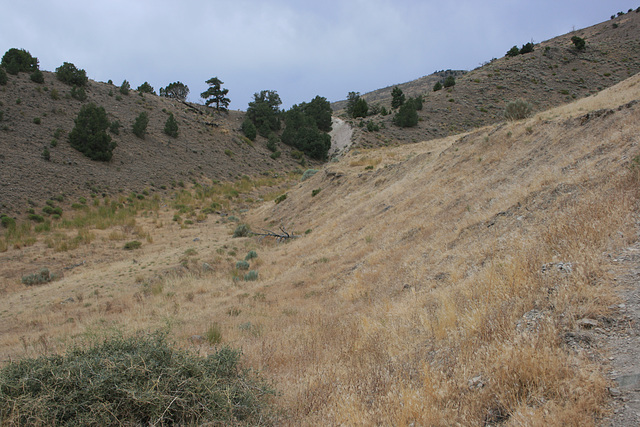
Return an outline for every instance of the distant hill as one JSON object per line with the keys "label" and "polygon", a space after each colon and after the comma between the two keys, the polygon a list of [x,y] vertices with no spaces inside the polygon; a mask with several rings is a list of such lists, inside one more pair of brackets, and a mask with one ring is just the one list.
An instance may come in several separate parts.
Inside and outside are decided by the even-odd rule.
{"label": "distant hill", "polygon": [[[434,92],[432,87],[436,81],[445,80],[442,71],[407,83],[398,84],[407,97],[422,95],[424,99],[424,108],[419,113],[418,127],[401,129],[392,124],[393,114],[385,116],[378,115],[352,121],[355,126],[362,125],[371,120],[383,128],[376,132],[367,132],[365,127],[354,135],[357,141],[354,147],[372,147],[414,142],[447,136],[503,120],[505,107],[508,102],[521,98],[531,103],[535,111],[542,111],[598,92],[640,72],[640,13],[630,12],[602,23],[562,35],[534,45],[534,52],[521,55],[490,60],[484,65],[466,73],[457,71],[455,87]],[[371,105],[378,105],[390,109],[392,86],[361,95]],[[586,50],[578,51],[571,40],[574,35],[586,40]],[[344,114],[345,100],[331,104],[338,115]],[[510,44],[521,46],[526,41],[512,40],[505,45],[505,54]]]}
{"label": "distant hill", "polygon": [[[72,197],[94,194],[102,195],[170,189],[182,182],[203,182],[209,179],[233,181],[241,176],[289,170],[299,166],[298,161],[290,156],[290,148],[281,143],[282,157],[273,160],[263,138],[251,143],[239,131],[245,113],[231,110],[228,114],[213,113],[207,107],[131,90],[129,95],[121,95],[117,86],[90,80],[86,88],[87,99],[81,102],[71,97],[71,87],[57,80],[54,73],[44,71],[44,84],[32,82],[28,73],[9,75],[7,85],[0,87],[0,111],[4,112],[0,126],[0,213],[11,215],[23,214],[30,204],[41,205],[45,200],[62,193]],[[67,139],[80,109],[86,103],[94,103],[105,108],[110,121],[120,121],[121,127],[118,135],[110,134],[117,145],[110,163],[92,161],[70,146]],[[132,124],[142,111],[149,115],[148,133],[143,140],[132,134]],[[179,133],[177,138],[168,137],[163,131],[169,113],[173,113],[178,123]],[[46,161],[42,155],[45,148],[49,150],[50,160]],[[51,95],[57,91],[57,100]]]}

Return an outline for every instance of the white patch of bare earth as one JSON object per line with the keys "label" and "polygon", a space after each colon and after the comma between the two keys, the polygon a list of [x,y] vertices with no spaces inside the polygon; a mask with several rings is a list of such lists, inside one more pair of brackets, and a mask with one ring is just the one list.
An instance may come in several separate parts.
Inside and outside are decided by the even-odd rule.
{"label": "white patch of bare earth", "polygon": [[352,140],[353,130],[349,124],[343,120],[332,116],[332,131],[330,132],[331,140],[331,148],[329,151],[329,157],[337,156],[345,153],[352,144]]}

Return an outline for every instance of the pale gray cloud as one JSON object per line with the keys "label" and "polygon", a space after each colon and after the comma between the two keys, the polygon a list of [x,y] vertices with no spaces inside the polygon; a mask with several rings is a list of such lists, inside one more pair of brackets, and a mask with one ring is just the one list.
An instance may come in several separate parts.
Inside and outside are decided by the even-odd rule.
{"label": "pale gray cloud", "polygon": [[205,81],[214,75],[224,81],[234,108],[245,109],[253,94],[263,89],[277,90],[287,107],[320,95],[332,101],[344,99],[349,91],[365,92],[414,79],[441,69],[472,69],[494,57],[501,57],[514,44],[520,45],[532,40],[536,42],[604,21],[617,12],[639,7],[635,2],[626,0],[536,1],[496,0],[492,1],[344,0],[306,1],[282,0],[270,1],[248,0],[223,1],[215,0],[115,0],[111,1],[49,0],[0,0],[4,23],[0,27],[0,50],[5,51],[12,47],[24,48],[39,58],[42,69],[52,71],[66,61],[86,70],[90,78],[102,81],[111,79],[118,85],[126,78],[134,88],[146,81],[157,89],[178,80],[190,86],[192,102],[206,89]]}

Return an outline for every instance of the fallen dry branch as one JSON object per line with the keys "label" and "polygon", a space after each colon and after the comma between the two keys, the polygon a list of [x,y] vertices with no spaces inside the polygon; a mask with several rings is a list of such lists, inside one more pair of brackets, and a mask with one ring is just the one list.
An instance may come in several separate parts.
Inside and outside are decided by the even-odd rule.
{"label": "fallen dry branch", "polygon": [[282,226],[279,226],[280,232],[275,232],[266,229],[262,229],[265,233],[259,233],[253,232],[252,234],[259,236],[268,237],[272,237],[276,238],[276,241],[279,242],[284,241],[288,239],[293,239],[299,237],[289,232]]}

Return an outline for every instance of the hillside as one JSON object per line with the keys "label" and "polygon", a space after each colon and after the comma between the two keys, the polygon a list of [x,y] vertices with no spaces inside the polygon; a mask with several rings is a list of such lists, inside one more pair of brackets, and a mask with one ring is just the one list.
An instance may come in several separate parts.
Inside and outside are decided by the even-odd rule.
{"label": "hillside", "polygon": [[[306,180],[295,183],[280,201],[257,202],[237,216],[254,230],[285,228],[299,237],[280,243],[266,236],[231,237],[238,222],[216,214],[188,224],[171,220],[185,210],[198,215],[214,200],[198,188],[178,193],[170,200],[142,206],[134,218],[114,227],[42,230],[29,245],[8,247],[0,255],[0,271],[5,279],[0,306],[0,356],[3,360],[65,351],[78,339],[118,331],[128,334],[138,330],[168,329],[179,346],[207,355],[224,343],[243,350],[245,364],[262,372],[279,390],[272,403],[282,410],[278,419],[263,421],[280,425],[595,425],[612,412],[610,388],[614,388],[605,337],[626,330],[630,321],[621,310],[614,279],[627,272],[617,261],[622,252],[637,241],[637,210],[640,203],[637,136],[640,131],[640,74],[597,94],[518,122],[503,122],[447,138],[374,150],[354,150]],[[64,277],[40,286],[23,286],[19,278],[45,267]],[[45,243],[61,234],[76,235],[82,240],[76,249],[57,249]],[[249,262],[257,277],[247,277],[236,263],[252,250],[258,255]],[[140,250],[124,251],[123,241],[142,239]]]}
{"label": "hillside", "polygon": [[[383,126],[378,132],[367,132],[365,127],[355,135],[357,142],[355,146],[366,147],[386,146],[399,143],[407,143],[448,136],[503,120],[506,103],[521,98],[531,103],[536,111],[542,111],[595,93],[619,82],[640,71],[640,13],[631,12],[590,27],[578,30],[535,44],[534,52],[514,57],[502,56],[466,73],[457,72],[455,87],[433,92],[433,83],[444,78],[444,73],[438,73],[410,82],[398,85],[407,97],[424,96],[424,108],[419,113],[418,127],[400,129],[392,124],[393,114],[387,116],[375,115],[363,120],[353,120],[354,125],[361,125],[370,120]],[[370,105],[379,105],[391,109],[391,87],[362,95]],[[574,35],[586,40],[586,49],[581,51],[576,50],[571,40]],[[527,40],[505,41],[505,53],[511,45],[522,46]],[[333,104],[335,111],[345,107],[345,101]]]}
{"label": "hillside", "polygon": [[[9,76],[8,84],[0,87],[0,108],[4,113],[0,128],[0,212],[11,216],[22,215],[29,206],[42,207],[45,200],[63,193],[71,200],[92,195],[111,195],[148,192],[163,192],[162,187],[175,188],[179,182],[206,182],[211,180],[234,181],[245,175],[253,176],[268,172],[272,174],[293,169],[300,164],[289,155],[291,149],[281,143],[282,158],[274,160],[261,137],[254,143],[249,143],[239,130],[245,113],[231,110],[228,114],[211,113],[206,107],[148,94],[143,96],[133,89],[128,95],[121,95],[117,86],[90,80],[86,89],[87,100],[81,102],[70,96],[71,87],[57,80],[54,73],[43,71],[45,83],[39,84],[31,81],[27,72]],[[110,121],[120,121],[120,133],[111,137],[118,144],[110,163],[91,161],[69,145],[67,139],[81,106],[87,103],[94,103],[105,108]],[[142,111],[149,115],[148,133],[143,140],[132,134],[132,124]],[[179,134],[177,138],[168,137],[162,132],[169,113],[173,113],[178,122]],[[42,154],[45,147],[50,151],[50,161],[44,161]],[[54,148],[51,143],[55,138],[57,142]]]}

